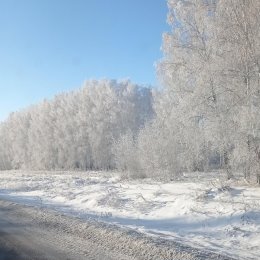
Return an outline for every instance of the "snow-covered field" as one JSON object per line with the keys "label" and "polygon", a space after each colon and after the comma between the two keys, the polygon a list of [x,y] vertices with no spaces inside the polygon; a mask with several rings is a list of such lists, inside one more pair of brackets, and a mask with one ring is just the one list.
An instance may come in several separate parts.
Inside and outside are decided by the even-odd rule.
{"label": "snow-covered field", "polygon": [[245,184],[232,183],[225,185],[217,178],[209,180],[201,175],[194,173],[189,175],[181,181],[164,183],[147,179],[134,181],[120,180],[116,173],[88,172],[28,172],[2,171],[0,175],[0,198],[7,198],[27,204],[43,207],[51,207],[64,212],[85,218],[92,218],[128,227],[150,235],[182,242],[191,246],[221,253],[239,259],[260,259],[260,187],[250,187]]}

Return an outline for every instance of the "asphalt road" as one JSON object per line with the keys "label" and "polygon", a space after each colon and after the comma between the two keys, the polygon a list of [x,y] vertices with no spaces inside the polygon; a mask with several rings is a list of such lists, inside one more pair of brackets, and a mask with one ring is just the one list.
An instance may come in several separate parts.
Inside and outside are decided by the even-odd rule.
{"label": "asphalt road", "polygon": [[78,230],[83,223],[77,223],[77,219],[74,220],[51,211],[24,206],[7,201],[0,201],[0,260],[25,260],[41,260],[46,259],[50,260],[85,259],[95,260],[116,259],[129,260],[134,258],[123,255],[118,251],[113,251],[108,248],[103,247],[91,239],[86,239]]}
{"label": "asphalt road", "polygon": [[4,200],[0,200],[0,260],[82,260],[132,260],[136,259],[145,260],[180,260],[203,259],[218,259],[223,260],[228,258],[208,252],[202,252],[198,250],[171,242],[156,240],[145,236],[134,231],[128,230],[91,220],[84,220],[74,217],[67,216],[49,209],[26,206],[9,201]]}

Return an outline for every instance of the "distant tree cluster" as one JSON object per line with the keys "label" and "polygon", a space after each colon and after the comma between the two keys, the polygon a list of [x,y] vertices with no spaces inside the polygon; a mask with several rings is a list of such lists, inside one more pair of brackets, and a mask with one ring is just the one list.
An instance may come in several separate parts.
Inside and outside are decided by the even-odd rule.
{"label": "distant tree cluster", "polygon": [[103,80],[99,81],[87,81],[82,89],[72,92],[58,95],[52,100],[46,100],[23,111],[12,113],[7,120],[0,125],[0,169],[45,169],[49,170],[54,169],[110,169],[115,167],[112,149],[113,143],[123,134],[127,132],[137,135],[138,130],[143,126],[146,120],[152,116],[152,97],[150,89],[135,85],[128,81],[122,81]]}

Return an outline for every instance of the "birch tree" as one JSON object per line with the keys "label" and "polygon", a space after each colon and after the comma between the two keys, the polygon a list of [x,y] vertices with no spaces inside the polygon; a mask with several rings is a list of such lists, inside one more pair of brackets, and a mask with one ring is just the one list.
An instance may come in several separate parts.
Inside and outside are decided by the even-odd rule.
{"label": "birch tree", "polygon": [[260,2],[251,0],[239,0],[221,1],[218,2],[217,15],[217,35],[218,41],[219,57],[216,61],[220,69],[218,74],[222,85],[227,91],[230,103],[225,105],[229,113],[232,113],[234,123],[233,140],[234,144],[233,157],[233,166],[234,170],[238,169],[242,167],[245,178],[250,178],[251,173],[259,170],[259,146],[260,128],[259,124],[260,108],[260,77],[260,18],[259,14],[260,10]]}

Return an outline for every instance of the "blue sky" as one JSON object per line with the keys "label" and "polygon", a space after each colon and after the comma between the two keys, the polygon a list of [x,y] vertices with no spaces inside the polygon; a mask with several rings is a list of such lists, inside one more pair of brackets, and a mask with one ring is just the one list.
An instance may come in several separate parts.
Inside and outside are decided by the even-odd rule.
{"label": "blue sky", "polygon": [[166,23],[167,7],[166,0],[0,0],[0,120],[4,120],[9,113],[37,102],[45,98],[49,98],[60,92],[80,87],[85,79],[111,78],[116,79],[129,78],[133,81],[140,84],[157,84],[154,63],[163,56],[160,50],[162,33],[169,29]]}

